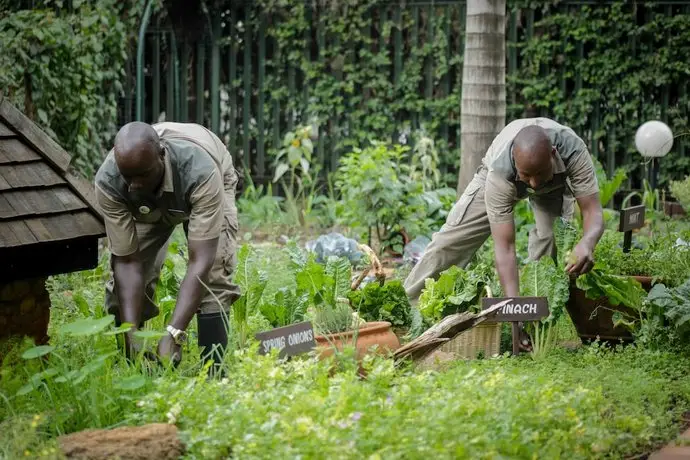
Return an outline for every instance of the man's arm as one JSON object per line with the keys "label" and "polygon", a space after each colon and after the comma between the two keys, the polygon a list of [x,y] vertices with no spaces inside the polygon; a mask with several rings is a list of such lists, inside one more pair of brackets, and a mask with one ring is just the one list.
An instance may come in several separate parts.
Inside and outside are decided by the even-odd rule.
{"label": "man's arm", "polygon": [[141,319],[144,300],[144,284],[143,267],[139,255],[134,222],[130,212],[124,204],[109,195],[96,184],[95,191],[96,202],[103,216],[111,254],[116,293],[120,304],[121,314],[121,321],[131,323],[135,331]]}
{"label": "man's arm", "polygon": [[207,283],[209,273],[213,265],[216,255],[219,238],[215,238],[208,240],[190,240],[188,244],[189,252],[189,259],[186,274],[181,284],[175,309],[170,322],[172,326],[178,329],[185,330],[196,312],[201,301],[206,288],[202,283]]}
{"label": "man's arm", "polygon": [[603,212],[599,197],[599,192],[577,198],[577,202],[582,214],[583,222],[583,236],[574,249],[566,267],[566,271],[571,274],[576,275],[580,275],[588,272],[593,268],[594,264],[593,252],[604,231]]}
{"label": "man's arm", "polygon": [[566,270],[569,274],[577,276],[588,272],[594,267],[593,252],[604,231],[603,212],[599,195],[599,188],[593,161],[583,141],[577,140],[578,151],[568,166],[568,174],[573,194],[576,199],[582,215],[584,232],[582,238],[572,251],[571,259],[566,266]]}
{"label": "man's arm", "polygon": [[485,191],[485,203],[490,224],[494,247],[496,267],[504,294],[508,297],[519,296],[519,280],[515,244],[515,229],[513,213],[513,209],[516,198],[516,190],[513,184],[490,171],[487,176]]}
{"label": "man's arm", "polygon": [[138,251],[132,254],[124,256],[112,255],[113,263],[113,275],[115,283],[116,293],[120,302],[121,314],[121,321],[133,324],[132,331],[136,331],[140,322],[144,303],[144,277],[143,268]]}
{"label": "man's arm", "polygon": [[220,234],[222,230],[224,215],[224,188],[221,176],[219,171],[214,170],[210,177],[191,194],[192,210],[188,232],[188,239],[189,259],[186,274],[181,284],[176,305],[170,323],[175,328],[185,330],[198,309],[206,288],[209,273],[215,262]]}
{"label": "man's arm", "polygon": [[519,281],[515,245],[515,234],[514,221],[491,224],[491,231],[494,242],[494,246],[496,266],[502,288],[506,297],[514,297],[519,295]]}

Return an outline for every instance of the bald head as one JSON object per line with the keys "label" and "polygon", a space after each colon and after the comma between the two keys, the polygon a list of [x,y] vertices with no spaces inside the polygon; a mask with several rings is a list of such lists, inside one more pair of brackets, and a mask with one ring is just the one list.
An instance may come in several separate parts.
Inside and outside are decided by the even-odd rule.
{"label": "bald head", "polygon": [[114,157],[119,171],[129,184],[131,189],[151,191],[159,184],[163,174],[164,166],[162,157],[163,153],[158,135],[150,124],[139,122],[132,122],[123,126],[116,135],[114,149]]}
{"label": "bald head", "polygon": [[535,189],[552,179],[553,175],[553,169],[552,158],[554,153],[554,149],[550,139],[546,131],[541,126],[531,125],[521,129],[513,140],[513,156],[518,174],[520,180],[528,184]]}

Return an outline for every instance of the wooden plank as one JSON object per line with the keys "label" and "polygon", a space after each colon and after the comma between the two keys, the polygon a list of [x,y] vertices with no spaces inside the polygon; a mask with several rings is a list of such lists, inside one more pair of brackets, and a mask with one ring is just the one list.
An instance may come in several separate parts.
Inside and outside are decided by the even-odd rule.
{"label": "wooden plank", "polygon": [[9,128],[6,124],[1,121],[0,122],[0,137],[13,137],[17,136],[17,134]]}
{"label": "wooden plank", "polygon": [[51,240],[70,239],[85,236],[105,236],[105,230],[103,225],[97,218],[87,211],[79,211],[74,213],[56,214],[58,215],[39,217],[40,221],[45,227],[51,235]]}
{"label": "wooden plank", "polygon": [[24,220],[18,220],[0,221],[0,247],[9,247],[53,241],[68,240],[85,237],[105,237],[104,226],[89,211],[77,211],[77,212],[35,217]]}
{"label": "wooden plank", "polygon": [[13,188],[32,187],[47,187],[66,183],[49,165],[41,161],[24,163],[0,165],[0,191]]}
{"label": "wooden plank", "polygon": [[14,214],[14,209],[5,197],[4,194],[0,194],[0,219],[12,217]]}
{"label": "wooden plank", "polygon": [[13,211],[0,216],[0,218],[10,218],[38,216],[48,214],[61,213],[65,211],[71,211],[81,209],[86,209],[87,205],[83,202],[66,186],[59,186],[54,188],[10,191],[2,194]]}
{"label": "wooden plank", "polygon": [[66,187],[58,187],[60,188],[51,189],[54,193],[53,195],[63,208],[68,210],[79,209],[87,208],[87,205],[72,191]]}
{"label": "wooden plank", "polygon": [[19,239],[14,233],[10,227],[8,222],[0,221],[0,248],[18,246],[21,244]]}
{"label": "wooden plank", "polygon": [[31,231],[27,226],[24,221],[20,220],[9,220],[11,221],[0,222],[0,233],[12,232],[16,238],[18,245],[32,244],[37,242],[36,238]]}
{"label": "wooden plank", "polygon": [[64,175],[64,178],[70,186],[71,190],[86,203],[88,207],[96,217],[102,221],[102,217],[100,211],[96,205],[96,201],[94,187],[91,183],[71,169]]}
{"label": "wooden plank", "polygon": [[17,138],[8,138],[4,139],[0,139],[0,163],[24,162],[38,160],[42,158],[34,149],[22,142]]}
{"label": "wooden plank", "polygon": [[25,221],[27,225],[34,235],[39,241],[51,241],[52,237],[50,230],[46,227],[40,219],[32,219]]}
{"label": "wooden plank", "polygon": [[53,165],[61,171],[65,171],[69,166],[71,159],[70,155],[56,142],[20,111],[15,107],[5,98],[0,98],[0,116],[7,124],[15,129],[24,139]]}

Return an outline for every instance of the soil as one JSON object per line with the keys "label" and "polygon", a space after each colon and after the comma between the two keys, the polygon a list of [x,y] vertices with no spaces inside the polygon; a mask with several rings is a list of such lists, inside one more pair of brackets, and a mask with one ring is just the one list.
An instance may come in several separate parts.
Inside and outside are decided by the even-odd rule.
{"label": "soil", "polygon": [[122,427],[110,430],[87,430],[60,437],[58,440],[62,451],[66,458],[89,460],[99,460],[103,459],[158,460],[178,459],[184,452],[184,447],[178,437],[178,430],[174,425],[166,424],[150,424],[136,427]]}

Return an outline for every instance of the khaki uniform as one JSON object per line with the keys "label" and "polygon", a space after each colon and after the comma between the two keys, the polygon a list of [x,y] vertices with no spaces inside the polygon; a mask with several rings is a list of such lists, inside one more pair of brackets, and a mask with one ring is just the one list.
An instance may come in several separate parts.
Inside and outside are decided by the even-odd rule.
{"label": "khaki uniform", "polygon": [[[182,224],[188,240],[202,240],[219,238],[217,254],[206,284],[210,290],[204,293],[199,310],[203,314],[227,311],[240,294],[240,288],[231,281],[236,267],[236,238],[238,223],[235,195],[238,176],[232,162],[232,158],[220,139],[207,129],[196,124],[166,122],[153,125],[158,134],[165,153],[165,172],[161,189],[157,195],[148,197],[137,197],[127,193],[127,187],[119,173],[111,150],[97,173],[95,182],[96,200],[103,214],[111,254],[123,256],[139,251],[143,263],[146,300],[142,317],[143,322],[158,315],[159,311],[153,300],[162,265],[166,258],[169,240],[176,226]],[[112,275],[106,286],[105,304],[107,311],[115,316],[119,322],[119,304]]]}
{"label": "khaki uniform", "polygon": [[[556,251],[552,228],[556,217],[573,218],[575,199],[599,192],[593,163],[585,143],[569,128],[546,118],[518,119],[508,124],[493,141],[474,177],[460,198],[454,205],[441,229],[434,234],[421,259],[406,278],[404,286],[410,299],[418,298],[428,278],[436,279],[441,272],[454,265],[464,268],[491,234],[491,224],[514,221],[513,208],[520,199],[528,198],[535,217],[535,228],[530,231],[528,249],[530,259],[537,260],[546,254],[555,256]],[[518,180],[512,155],[512,140],[523,127],[534,124],[544,127],[558,153],[553,160],[554,174],[553,180],[537,191],[529,189],[526,184]]]}

